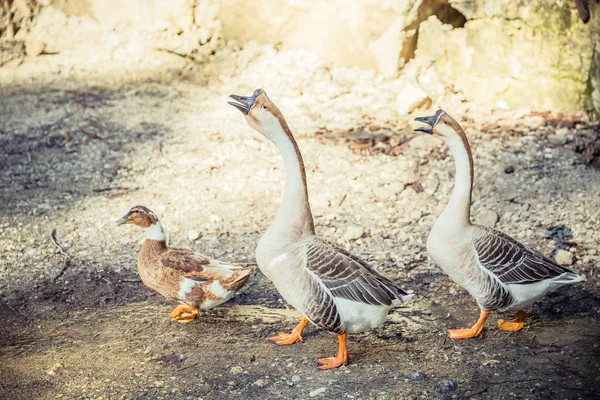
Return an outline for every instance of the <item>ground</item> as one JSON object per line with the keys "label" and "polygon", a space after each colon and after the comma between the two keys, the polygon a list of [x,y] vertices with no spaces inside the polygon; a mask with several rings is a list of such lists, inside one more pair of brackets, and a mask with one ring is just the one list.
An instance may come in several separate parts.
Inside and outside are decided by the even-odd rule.
{"label": "ground", "polygon": [[[586,276],[587,282],[556,290],[534,306],[523,330],[516,333],[498,331],[494,320],[511,316],[493,313],[481,338],[463,341],[448,340],[446,329],[470,326],[479,316],[475,301],[428,260],[424,244],[429,230],[452,191],[454,164],[443,143],[413,134],[409,119],[393,113],[396,85],[359,70],[329,70],[304,53],[240,52],[216,58],[206,65],[159,71],[135,78],[78,79],[62,76],[2,83],[0,102],[1,159],[0,270],[0,399],[77,399],[370,398],[576,399],[600,397],[600,310],[599,261],[600,172],[584,164],[571,143],[574,135],[596,128],[581,115],[536,114],[526,110],[494,112],[457,101],[443,106],[463,124],[474,148],[476,182],[472,209],[476,221],[490,224],[549,255],[559,250],[572,251],[575,271]],[[116,227],[114,222],[136,204],[147,205],[160,216],[171,244],[190,247],[224,261],[253,264],[255,244],[275,216],[283,188],[282,163],[275,147],[247,126],[239,112],[226,104],[228,93],[247,95],[261,85],[286,116],[304,155],[312,207],[318,234],[356,253],[402,287],[417,293],[411,302],[393,312],[380,329],[348,337],[352,364],[332,371],[316,371],[316,358],[334,355],[337,345],[334,335],[309,327],[304,342],[282,348],[265,341],[273,333],[292,329],[299,319],[260,271],[234,300],[187,325],[170,322],[167,314],[176,306],[141,285],[134,262],[144,233],[133,226]],[[53,229],[65,255],[50,237]]]}

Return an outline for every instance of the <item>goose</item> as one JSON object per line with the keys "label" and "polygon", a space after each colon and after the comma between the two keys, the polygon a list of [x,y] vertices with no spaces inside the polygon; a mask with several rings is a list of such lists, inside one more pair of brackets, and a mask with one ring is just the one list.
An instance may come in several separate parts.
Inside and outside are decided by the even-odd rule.
{"label": "goose", "polygon": [[303,340],[302,333],[308,322],[337,335],[339,346],[337,356],[317,359],[319,371],[347,365],[351,357],[347,351],[347,334],[366,331],[382,324],[391,308],[409,300],[412,296],[384,277],[375,272],[367,263],[354,255],[319,238],[316,233],[309,203],[305,168],[299,148],[281,112],[261,88],[248,97],[233,95],[229,96],[236,102],[228,102],[243,113],[248,124],[272,142],[279,150],[283,159],[286,175],[285,189],[282,202],[274,222],[259,241],[256,250],[256,258],[258,266],[265,276],[273,282],[277,290],[288,303],[302,314],[302,319],[291,333],[280,333],[268,339],[280,345],[289,345]]}
{"label": "goose", "polygon": [[434,116],[421,117],[414,119],[430,126],[415,129],[432,135],[444,141],[448,146],[455,160],[456,176],[455,185],[448,204],[434,224],[427,241],[427,250],[430,257],[452,280],[465,289],[475,298],[480,309],[480,318],[471,328],[465,329],[448,330],[451,339],[466,339],[476,337],[481,334],[485,322],[491,311],[515,311],[515,317],[513,321],[498,320],[498,328],[507,331],[518,331],[524,327],[525,310],[541,297],[558,287],[587,280],[571,271],[557,264],[534,249],[525,246],[509,236],[495,229],[470,223],[470,210],[474,171],[473,162],[470,146],[464,131],[455,119],[442,110],[438,110]]}
{"label": "goose", "polygon": [[253,266],[244,268],[225,264],[203,255],[197,254],[192,249],[170,247],[166,244],[164,231],[155,213],[144,206],[135,206],[123,217],[117,221],[117,226],[131,224],[138,226],[146,230],[146,238],[139,253],[137,262],[139,274],[143,283],[148,287],[156,291],[165,297],[182,303],[170,315],[173,321],[184,323],[192,322],[199,314],[199,309],[206,310],[211,309],[231,299],[248,281],[255,269]]}

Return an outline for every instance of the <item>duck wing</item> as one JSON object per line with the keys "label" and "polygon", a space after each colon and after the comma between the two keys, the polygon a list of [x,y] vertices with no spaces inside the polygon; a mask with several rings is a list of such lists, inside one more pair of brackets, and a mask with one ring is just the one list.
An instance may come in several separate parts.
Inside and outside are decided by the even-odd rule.
{"label": "duck wing", "polygon": [[568,269],[557,264],[537,251],[527,247],[502,232],[487,227],[479,226],[482,232],[473,242],[479,263],[483,268],[492,273],[504,284],[527,284],[561,277],[559,282],[579,281],[580,277]]}
{"label": "duck wing", "polygon": [[413,296],[397,286],[388,279],[375,272],[366,262],[342,249],[313,236],[306,244],[306,269],[316,276],[320,282],[324,285],[333,296],[372,305],[390,306],[397,300],[404,302],[408,300]]}

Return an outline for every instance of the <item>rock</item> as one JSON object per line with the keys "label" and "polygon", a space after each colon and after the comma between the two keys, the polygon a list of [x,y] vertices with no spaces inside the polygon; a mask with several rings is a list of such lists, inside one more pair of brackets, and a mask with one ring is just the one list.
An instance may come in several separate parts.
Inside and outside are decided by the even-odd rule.
{"label": "rock", "polygon": [[504,172],[507,174],[511,174],[514,173],[515,169],[514,166],[507,166],[504,168]]}
{"label": "rock", "polygon": [[450,380],[441,380],[443,381],[439,382],[438,387],[439,392],[443,394],[452,392],[456,390],[458,386],[456,383]]}
{"label": "rock", "polygon": [[564,266],[571,266],[574,262],[574,256],[571,252],[564,250],[561,249],[556,252],[555,256],[555,260],[557,264]]}
{"label": "rock", "polygon": [[25,250],[23,254],[24,254],[24,256],[28,258],[36,256],[39,252],[39,250],[35,248],[29,248]]}
{"label": "rock", "polygon": [[554,134],[549,136],[548,138],[549,142],[555,145],[560,145],[558,146],[565,145],[567,142],[567,137],[569,132],[568,129],[558,129]]}
{"label": "rock", "polygon": [[540,128],[545,124],[545,120],[543,117],[539,116],[531,116],[524,118],[522,122],[524,126],[530,129],[531,130],[536,130]]}
{"label": "rock", "polygon": [[406,374],[406,377],[411,380],[420,381],[425,379],[426,377],[426,376],[423,372],[419,371],[418,372],[410,373]]}
{"label": "rock", "polygon": [[409,145],[412,149],[419,150],[423,150],[429,152],[435,148],[441,146],[440,140],[430,135],[423,134],[415,137],[409,141]]}
{"label": "rock", "polygon": [[188,238],[190,241],[194,241],[200,238],[201,234],[199,231],[195,230],[189,230],[188,233]]}
{"label": "rock", "polygon": [[42,54],[44,50],[46,45],[45,42],[38,40],[33,39],[29,39],[25,41],[25,46],[26,54],[29,56],[34,57],[38,56]]}
{"label": "rock", "polygon": [[429,99],[428,94],[415,83],[411,81],[405,81],[405,83],[397,96],[396,109],[399,114],[409,114],[418,108],[425,107],[427,103],[431,104],[431,100]]}
{"label": "rock", "polygon": [[499,217],[497,213],[491,210],[483,209],[476,215],[474,219],[475,223],[481,225],[490,227],[494,228],[499,219]]}
{"label": "rock", "polygon": [[382,186],[374,189],[373,192],[378,199],[382,200],[386,200],[391,199],[394,195],[395,197],[395,191],[391,188],[388,186]]}
{"label": "rock", "polygon": [[343,236],[344,239],[349,241],[358,239],[362,237],[364,233],[364,229],[362,227],[356,226],[348,226]]}
{"label": "rock", "polygon": [[229,372],[234,375],[239,374],[243,372],[243,367],[239,366],[234,366],[230,368]]}
{"label": "rock", "polygon": [[326,387],[322,387],[317,389],[316,389],[310,392],[309,393],[309,397],[313,398],[314,397],[324,394],[327,390],[327,388]]}
{"label": "rock", "polygon": [[292,375],[291,380],[293,383],[297,383],[301,381],[301,377],[298,375]]}
{"label": "rock", "polygon": [[264,379],[258,379],[252,384],[253,386],[262,387],[266,386],[268,384],[268,380]]}
{"label": "rock", "polygon": [[413,210],[410,214],[410,218],[413,222],[417,222],[421,217],[422,216],[422,212],[419,210]]}

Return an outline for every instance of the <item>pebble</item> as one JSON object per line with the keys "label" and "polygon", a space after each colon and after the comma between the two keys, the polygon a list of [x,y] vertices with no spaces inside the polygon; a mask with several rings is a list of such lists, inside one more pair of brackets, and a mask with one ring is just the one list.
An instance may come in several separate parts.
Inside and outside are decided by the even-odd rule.
{"label": "pebble", "polygon": [[568,131],[567,129],[566,132],[561,129],[556,131],[554,135],[550,135],[548,138],[549,142],[555,145],[563,145],[567,143],[567,139]]}
{"label": "pebble", "polygon": [[512,166],[507,166],[504,168],[504,172],[507,174],[511,174],[514,173],[515,169],[515,167],[511,165]]}
{"label": "pebble", "polygon": [[263,387],[267,385],[268,383],[268,381],[264,379],[260,379],[256,381],[252,384],[254,386]]}
{"label": "pebble", "polygon": [[46,45],[47,44],[42,41],[33,39],[29,39],[25,41],[25,46],[26,54],[29,56],[35,57],[40,55],[42,54],[44,50]]}
{"label": "pebble", "polygon": [[240,366],[235,366],[231,367],[229,372],[232,374],[239,374],[243,372],[243,368]]}
{"label": "pebble", "polygon": [[294,383],[297,383],[301,381],[301,377],[298,375],[294,375],[291,377],[291,381]]}
{"label": "pebble", "polygon": [[476,215],[474,219],[476,224],[491,227],[495,227],[499,219],[499,217],[497,213],[491,210],[483,209]]}
{"label": "pebble", "polygon": [[364,233],[364,229],[362,227],[356,226],[349,226],[346,230],[343,236],[345,240],[355,240],[362,237]]}
{"label": "pebble", "polygon": [[525,118],[523,121],[523,125],[528,128],[532,130],[536,130],[540,128],[545,125],[545,119],[541,116],[532,116]]}
{"label": "pebble", "polygon": [[570,266],[572,265],[574,261],[574,257],[572,253],[568,251],[560,249],[556,253],[555,257],[555,261],[560,265],[565,266]]}
{"label": "pebble", "polygon": [[316,389],[310,392],[309,393],[309,397],[315,397],[325,393],[327,389],[328,388],[322,387],[317,389]]}
{"label": "pebble", "polygon": [[442,380],[438,385],[438,389],[440,393],[447,393],[455,391],[457,389],[458,385],[454,382],[450,380]]}
{"label": "pebble", "polygon": [[426,377],[426,376],[423,372],[419,371],[418,372],[410,373],[406,374],[406,377],[411,380],[420,381],[425,379]]}
{"label": "pebble", "polygon": [[187,234],[188,234],[188,238],[190,241],[194,241],[200,238],[201,233],[199,231],[195,230],[189,230]]}

